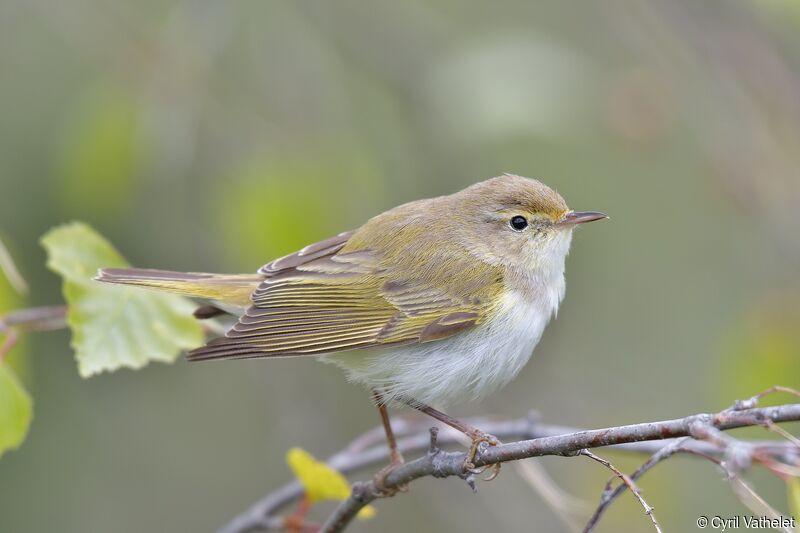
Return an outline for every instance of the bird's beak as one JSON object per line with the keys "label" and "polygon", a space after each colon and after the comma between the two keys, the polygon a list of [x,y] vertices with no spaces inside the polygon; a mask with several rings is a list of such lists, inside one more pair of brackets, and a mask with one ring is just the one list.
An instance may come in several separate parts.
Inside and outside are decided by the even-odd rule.
{"label": "bird's beak", "polygon": [[607,214],[601,212],[587,211],[580,212],[570,211],[555,225],[560,226],[572,226],[609,218]]}

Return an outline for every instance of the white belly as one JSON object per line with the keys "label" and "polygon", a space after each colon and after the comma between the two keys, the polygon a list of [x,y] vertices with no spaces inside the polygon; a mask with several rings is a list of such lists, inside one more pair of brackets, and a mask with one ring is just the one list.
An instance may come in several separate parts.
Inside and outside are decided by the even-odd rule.
{"label": "white belly", "polygon": [[520,292],[511,291],[506,295],[498,313],[474,329],[443,340],[388,349],[372,349],[323,356],[321,360],[334,363],[346,370],[350,380],[385,392],[388,400],[398,395],[439,406],[480,399],[511,381],[528,361],[547,324],[556,311],[563,295],[563,284],[534,300],[523,296]]}

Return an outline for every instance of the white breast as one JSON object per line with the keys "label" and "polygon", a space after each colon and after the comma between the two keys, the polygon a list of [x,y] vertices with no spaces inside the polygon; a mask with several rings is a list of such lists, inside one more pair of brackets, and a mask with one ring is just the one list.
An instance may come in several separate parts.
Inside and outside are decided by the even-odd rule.
{"label": "white breast", "polygon": [[516,376],[529,359],[547,324],[556,311],[564,293],[563,269],[555,283],[547,283],[548,288],[534,297],[517,290],[508,290],[497,314],[474,329],[444,340],[389,349],[374,349],[348,353],[327,355],[321,360],[334,363],[345,369],[350,380],[385,391],[388,398],[399,395],[439,406],[480,399],[506,384]]}

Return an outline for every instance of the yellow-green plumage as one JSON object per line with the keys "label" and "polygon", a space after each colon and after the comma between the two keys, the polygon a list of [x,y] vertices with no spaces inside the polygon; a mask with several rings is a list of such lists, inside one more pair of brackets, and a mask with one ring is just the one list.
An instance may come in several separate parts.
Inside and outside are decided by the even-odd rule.
{"label": "yellow-green plumage", "polygon": [[176,272],[152,269],[128,268],[105,268],[100,271],[95,279],[102,282],[129,285],[175,293],[186,296],[214,301],[229,307],[245,309],[251,302],[250,298],[253,291],[264,278],[256,274],[221,274],[186,272]]}
{"label": "yellow-green plumage", "polygon": [[[523,364],[563,295],[563,269],[572,229],[563,222],[570,212],[559,194],[537,181],[508,174],[479,183],[452,195],[407,203],[375,217],[355,231],[343,233],[263,266],[256,275],[240,276],[177,273],[131,269],[100,271],[99,281],[137,285],[212,300],[226,309],[241,308],[239,321],[223,337],[189,353],[190,360],[332,354],[356,350],[365,354],[360,358],[347,354],[331,359],[352,371],[350,376],[371,385],[378,381],[390,382],[398,368],[376,365],[376,357],[401,359],[411,353],[410,366],[417,354],[398,347],[431,345],[435,348],[417,351],[433,360],[438,345],[450,351],[466,349],[476,343],[466,332],[474,331],[503,345],[503,327],[525,344],[513,361],[513,373]],[[510,229],[509,219],[522,215],[531,225],[523,232]],[[462,344],[439,344],[447,339],[464,337]],[[535,314],[527,324],[524,313]],[[464,379],[479,380],[474,373]],[[385,389],[393,384],[380,383]]]}
{"label": "yellow-green plumage", "polygon": [[191,353],[190,358],[255,357],[329,353],[360,348],[433,341],[448,337],[482,322],[497,306],[509,269],[526,267],[502,261],[508,250],[503,243],[489,243],[480,232],[488,224],[497,225],[497,220],[485,220],[486,207],[493,206],[502,213],[510,208],[527,214],[558,218],[568,210],[562,199],[548,188],[532,190],[528,179],[504,176],[477,185],[453,195],[407,203],[373,218],[355,232],[349,232],[267,265],[260,270],[267,277],[252,295],[253,304],[226,337]]}

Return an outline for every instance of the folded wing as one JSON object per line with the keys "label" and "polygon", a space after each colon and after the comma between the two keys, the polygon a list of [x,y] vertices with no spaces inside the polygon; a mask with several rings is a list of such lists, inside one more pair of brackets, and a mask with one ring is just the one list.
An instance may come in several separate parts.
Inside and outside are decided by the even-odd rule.
{"label": "folded wing", "polygon": [[419,280],[397,278],[381,262],[380,254],[370,250],[341,251],[352,233],[344,233],[263,266],[259,273],[267,277],[252,294],[252,305],[226,335],[188,354],[191,360],[309,355],[316,355],[353,349],[424,342],[445,338],[465,330],[480,322],[484,311],[478,300],[451,295],[441,288]]}

